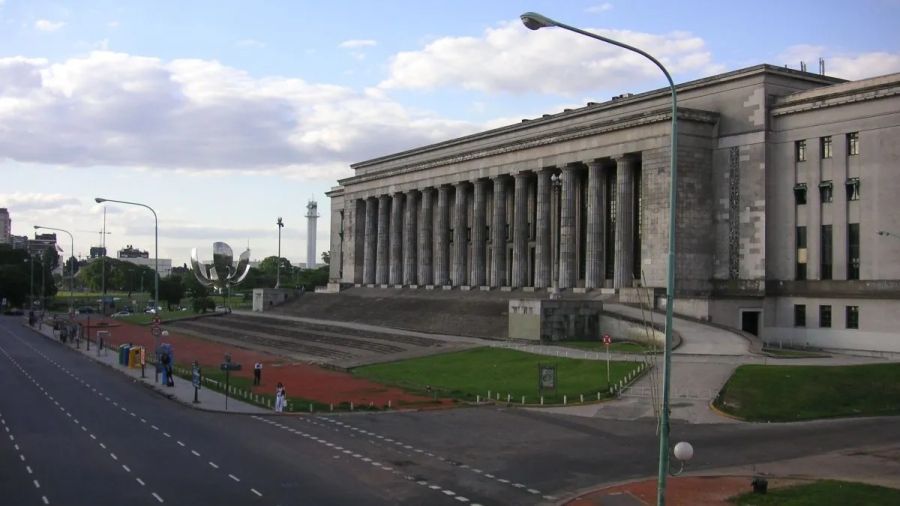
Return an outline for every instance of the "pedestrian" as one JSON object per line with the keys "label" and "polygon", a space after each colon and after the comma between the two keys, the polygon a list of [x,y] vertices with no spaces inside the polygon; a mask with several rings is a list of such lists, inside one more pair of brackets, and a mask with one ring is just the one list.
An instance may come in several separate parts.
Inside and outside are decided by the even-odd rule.
{"label": "pedestrian", "polygon": [[261,383],[261,377],[262,365],[259,361],[255,363],[254,368],[254,385],[260,385]]}
{"label": "pedestrian", "polygon": [[285,404],[286,394],[286,390],[281,382],[278,382],[276,389],[275,400],[275,412],[282,412],[284,408]]}

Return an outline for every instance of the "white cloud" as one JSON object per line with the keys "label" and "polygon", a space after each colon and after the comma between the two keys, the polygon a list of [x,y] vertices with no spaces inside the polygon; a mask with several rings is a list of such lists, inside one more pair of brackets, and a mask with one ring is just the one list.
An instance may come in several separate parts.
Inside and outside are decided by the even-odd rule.
{"label": "white cloud", "polygon": [[117,20],[113,20],[108,22],[107,23],[107,27],[113,29],[115,29],[119,27],[120,26],[120,22]]}
{"label": "white cloud", "polygon": [[592,13],[599,13],[608,11],[613,9],[613,5],[608,2],[601,4],[592,6],[587,8],[585,12]]}
{"label": "white cloud", "polygon": [[260,41],[250,38],[245,38],[247,39],[242,39],[235,42],[235,46],[243,48],[263,48],[267,45]]}
{"label": "white cloud", "polygon": [[[538,92],[568,95],[600,89],[637,89],[644,82],[659,83],[661,73],[652,63],[635,53],[559,29],[528,30],[515,20],[487,29],[481,37],[444,37],[431,42],[423,50],[399,53],[391,60],[390,77],[379,86],[390,88],[428,89],[445,86],[460,86],[467,89],[490,92]],[[602,29],[592,31],[637,47],[655,55],[673,74],[687,72],[705,74],[717,69],[703,39],[684,32],[674,32],[660,35],[620,30]]]}
{"label": "white cloud", "polygon": [[887,52],[843,53],[821,45],[802,44],[789,47],[778,56],[779,60],[793,68],[799,68],[801,61],[806,63],[808,72],[818,72],[818,60],[820,56],[825,59],[825,71],[826,75],[852,80],[855,80],[900,72],[900,54]]}
{"label": "white cloud", "polygon": [[80,206],[82,202],[78,199],[70,196],[59,194],[31,193],[13,192],[15,193],[0,194],[0,206],[18,211],[43,210],[58,210],[70,206]]}
{"label": "white cloud", "polygon": [[353,40],[342,41],[337,47],[344,48],[348,48],[352,49],[354,48],[369,47],[377,45],[377,43],[375,40],[367,39],[351,39]]}
{"label": "white cloud", "polygon": [[320,178],[334,181],[333,170],[361,160],[466,134],[478,129],[475,125],[451,121],[408,109],[382,94],[282,77],[256,77],[217,62],[192,59],[167,61],[112,52],[99,51],[58,63],[20,57],[0,58],[0,157],[24,163],[53,164],[65,166],[102,166],[195,171],[219,170],[280,173],[296,177]]}
{"label": "white cloud", "polygon": [[34,27],[40,31],[51,32],[55,31],[63,27],[66,23],[59,21],[53,21],[44,19],[40,19],[34,23]]}

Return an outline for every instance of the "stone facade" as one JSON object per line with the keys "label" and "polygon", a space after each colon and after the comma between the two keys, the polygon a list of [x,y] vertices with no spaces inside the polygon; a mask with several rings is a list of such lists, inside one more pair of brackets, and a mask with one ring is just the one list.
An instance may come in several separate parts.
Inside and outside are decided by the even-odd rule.
{"label": "stone facade", "polygon": [[[670,92],[663,89],[612,100],[351,165],[355,173],[332,190],[332,281],[342,283],[478,289],[580,291],[606,288],[616,291],[638,286],[665,288],[668,250],[671,122]],[[676,311],[755,332],[768,339],[797,332],[787,327],[783,308],[794,300],[820,301],[810,291],[817,280],[846,280],[838,296],[859,299],[859,329],[881,337],[867,340],[867,347],[900,351],[900,339],[892,339],[878,317],[866,318],[869,298],[900,310],[892,281],[881,291],[854,287],[855,280],[900,280],[900,240],[877,231],[900,233],[900,207],[890,198],[900,190],[899,180],[889,170],[900,158],[897,140],[900,129],[900,77],[895,75],[849,83],[834,78],[765,65],[760,65],[679,85],[675,273]],[[796,144],[805,139],[807,162],[795,162]],[[795,245],[799,226],[807,227],[806,248]],[[806,260],[806,279],[797,280],[798,254]],[[806,204],[796,204],[796,188],[806,187]],[[832,140],[828,158],[819,153],[828,135]],[[852,259],[848,258],[850,236],[858,237]],[[828,189],[832,202],[819,203],[820,192]],[[773,282],[789,283],[791,289],[773,289]],[[853,133],[855,155],[846,154]],[[824,264],[831,265],[829,276],[821,275]]]}

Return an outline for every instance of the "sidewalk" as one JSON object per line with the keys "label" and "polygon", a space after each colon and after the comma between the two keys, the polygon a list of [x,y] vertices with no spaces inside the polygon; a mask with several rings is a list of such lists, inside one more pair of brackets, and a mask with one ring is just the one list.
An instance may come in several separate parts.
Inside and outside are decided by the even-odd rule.
{"label": "sidewalk", "polygon": [[[104,348],[101,352],[95,343],[91,343],[91,348],[89,352],[85,342],[81,342],[80,348],[75,348],[74,342],[68,341],[64,346],[91,359],[117,371],[171,399],[196,409],[220,412],[254,414],[270,414],[272,411],[228,397],[226,406],[226,395],[206,388],[200,388],[198,392],[198,403],[194,405],[194,387],[190,381],[182,378],[175,378],[175,387],[167,387],[155,381],[155,367],[151,364],[147,364],[144,371],[145,378],[141,377],[141,369],[122,366],[118,362],[118,350]],[[34,332],[58,343],[58,338],[53,335],[52,327],[45,324],[42,329],[32,328]]]}
{"label": "sidewalk", "polygon": [[[705,471],[697,475],[670,477],[667,481],[667,505],[697,505],[726,506],[731,504],[727,499],[734,496],[751,491],[751,481],[755,475],[768,479],[770,489],[824,479],[858,482],[900,489],[900,444],[884,447],[842,450],[825,454],[747,466],[738,466]],[[642,506],[656,504],[657,481],[653,478],[628,483],[603,486],[579,493],[561,503],[571,506]]]}

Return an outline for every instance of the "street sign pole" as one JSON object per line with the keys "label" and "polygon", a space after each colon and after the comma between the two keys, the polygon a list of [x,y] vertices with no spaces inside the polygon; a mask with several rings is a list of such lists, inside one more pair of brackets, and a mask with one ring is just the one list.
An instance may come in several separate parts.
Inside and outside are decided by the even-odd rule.
{"label": "street sign pole", "polygon": [[226,354],[224,358],[225,362],[220,365],[221,370],[225,371],[225,380],[226,384],[225,395],[225,408],[227,412],[227,409],[230,371],[237,371],[241,370],[241,364],[232,363],[230,354]]}
{"label": "street sign pole", "polygon": [[603,341],[606,348],[607,362],[607,387],[611,386],[610,385],[610,352],[611,338],[608,334],[603,336]]}

